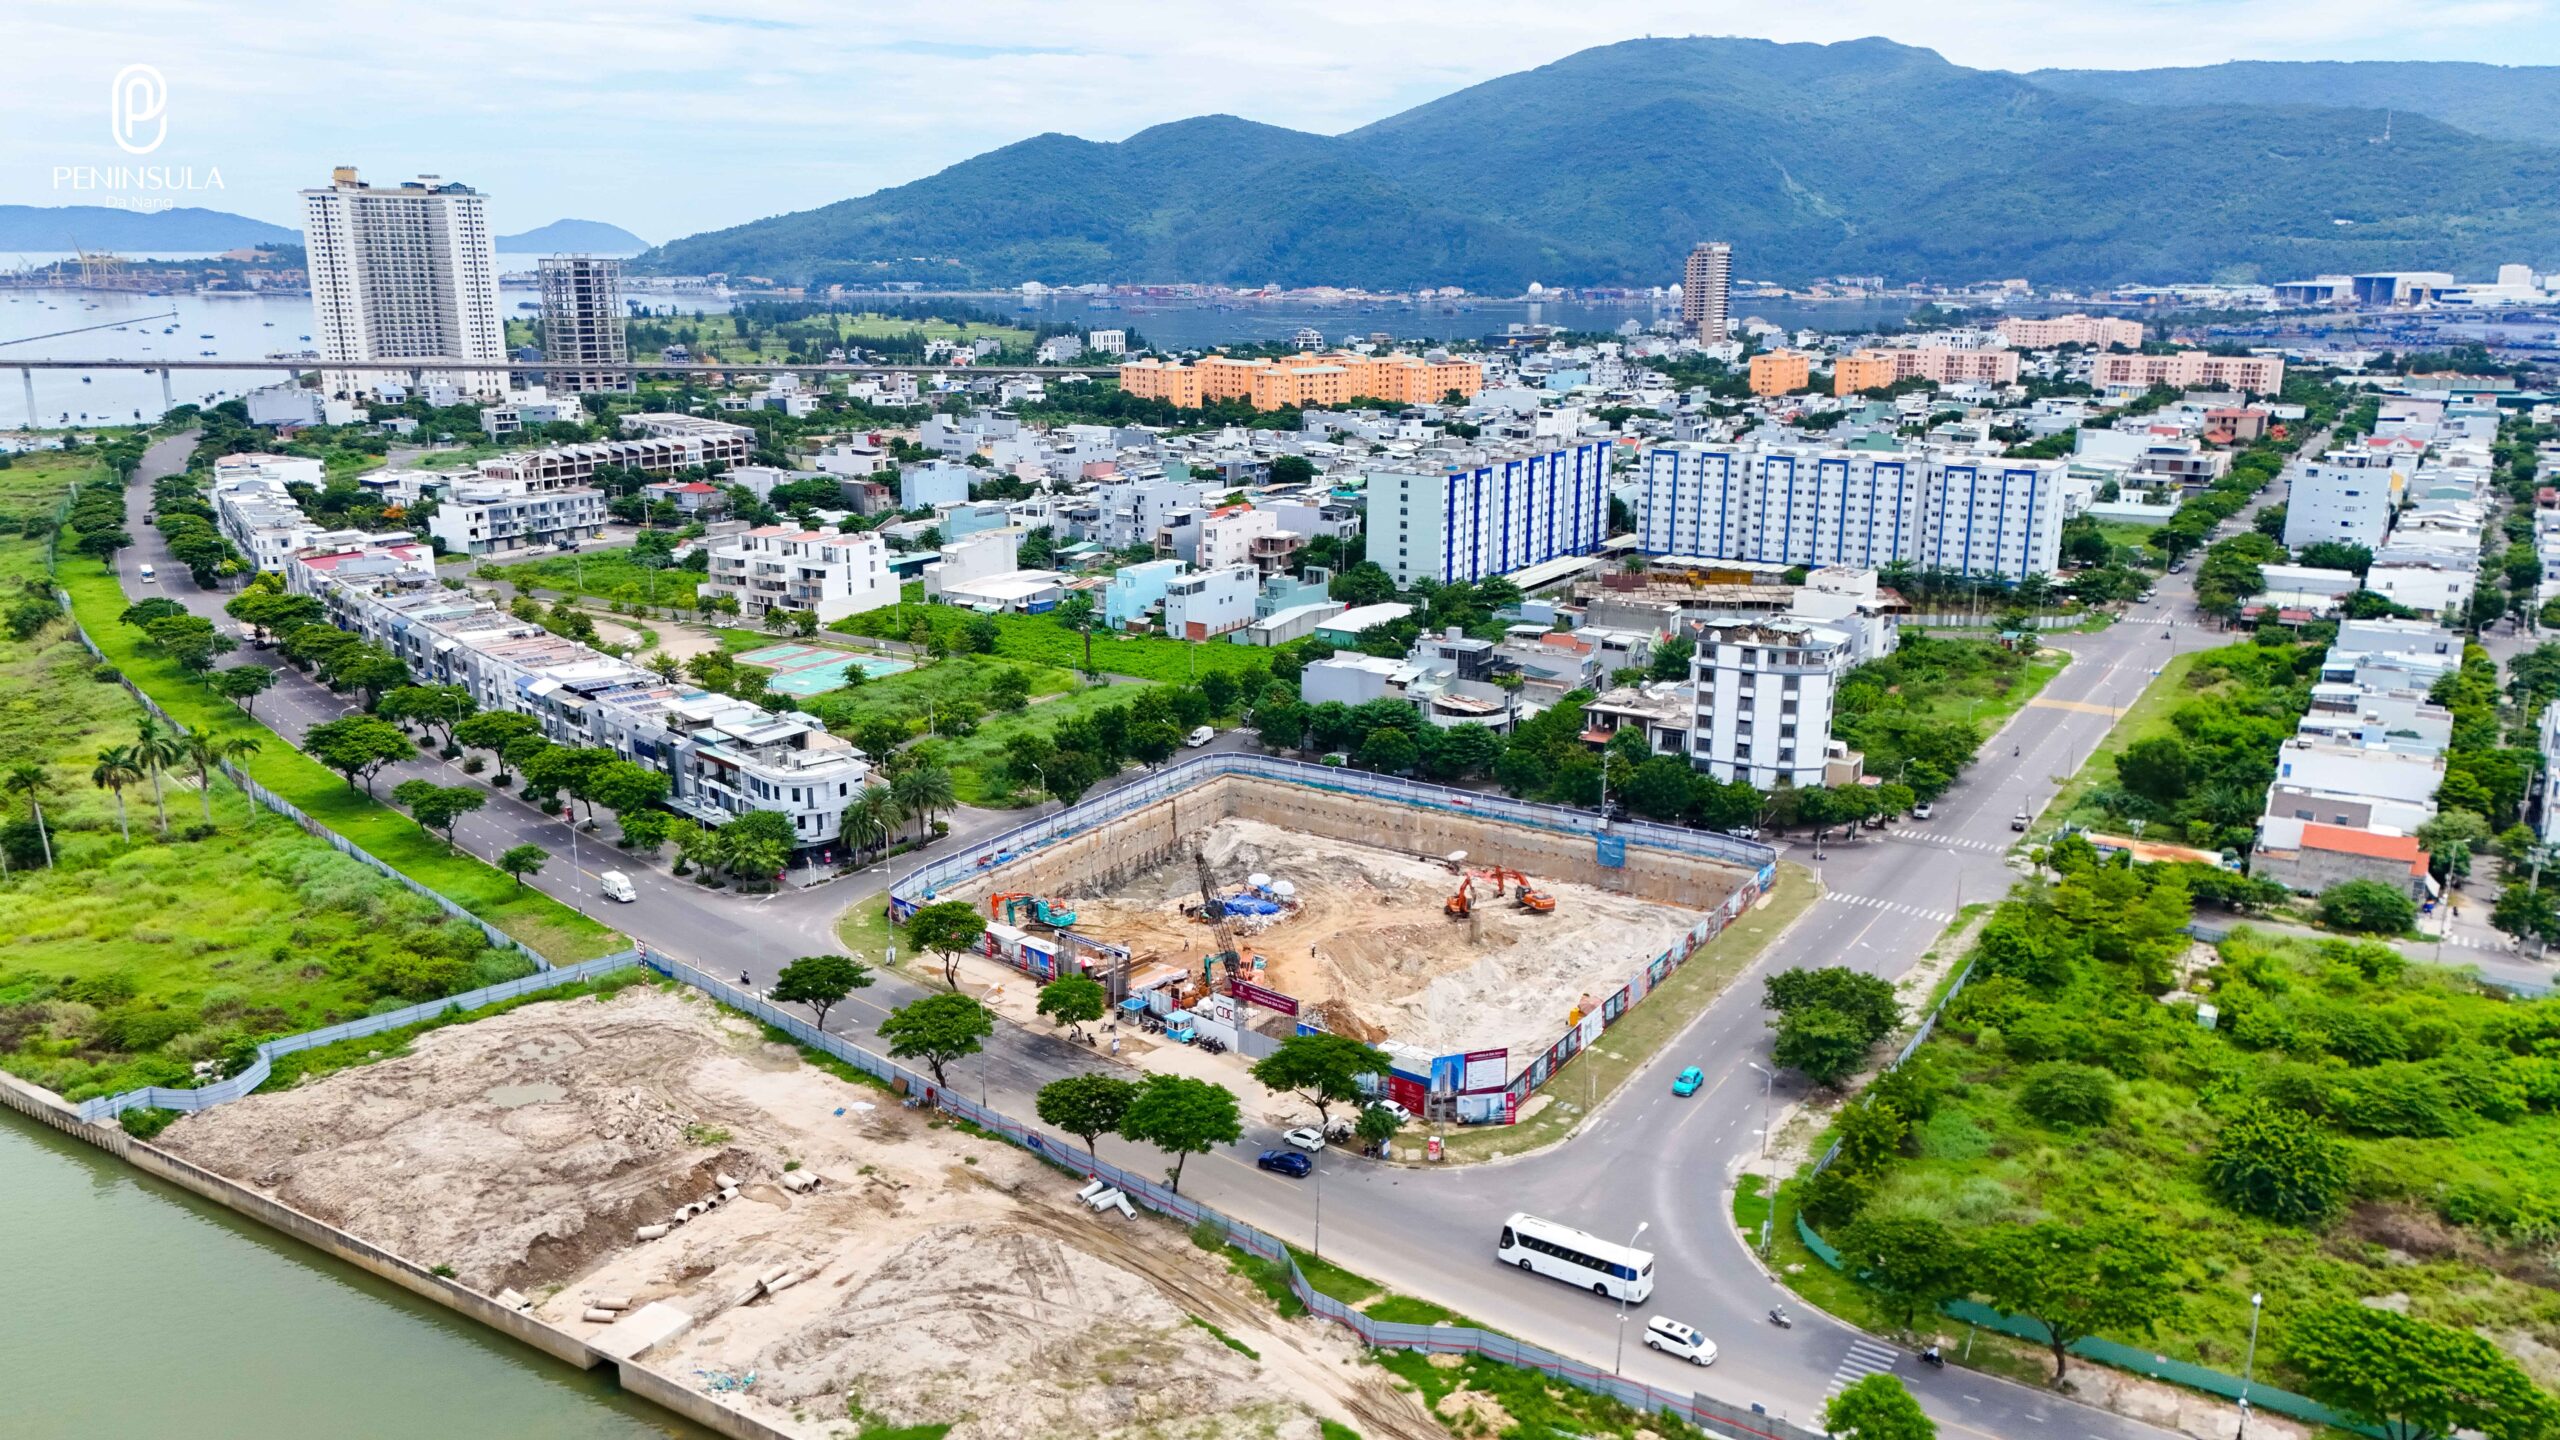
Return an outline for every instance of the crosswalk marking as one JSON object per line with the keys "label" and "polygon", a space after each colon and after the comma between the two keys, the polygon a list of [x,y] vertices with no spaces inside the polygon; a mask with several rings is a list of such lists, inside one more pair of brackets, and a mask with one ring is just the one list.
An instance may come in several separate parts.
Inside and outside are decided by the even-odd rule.
{"label": "crosswalk marking", "polygon": [[1960,848],[1995,854],[2005,853],[2007,846],[1964,837],[1907,831],[1901,832],[1887,831],[1882,838],[1901,843],[1919,844],[1932,848]]}
{"label": "crosswalk marking", "polygon": [[1835,1371],[1825,1396],[1835,1394],[1869,1375],[1893,1371],[1901,1352],[1862,1338],[1852,1342],[1846,1354]]}
{"label": "crosswalk marking", "polygon": [[1835,892],[1825,892],[1821,898],[1826,901],[1875,909],[1947,923],[1957,918],[1953,913],[1868,897]]}

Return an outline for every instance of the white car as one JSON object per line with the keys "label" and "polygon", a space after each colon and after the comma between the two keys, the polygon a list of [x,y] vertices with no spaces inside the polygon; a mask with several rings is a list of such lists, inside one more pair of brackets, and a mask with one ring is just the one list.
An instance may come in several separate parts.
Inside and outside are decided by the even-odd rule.
{"label": "white car", "polygon": [[1644,1343],[1651,1348],[1703,1367],[1713,1363],[1718,1355],[1717,1345],[1693,1327],[1665,1316],[1656,1315],[1648,1318]]}
{"label": "white car", "polygon": [[1321,1129],[1310,1125],[1289,1130],[1282,1135],[1284,1142],[1293,1147],[1307,1152],[1320,1152],[1327,1147],[1326,1137]]}
{"label": "white car", "polygon": [[1912,818],[1918,820],[1926,820],[1931,818],[1933,814],[1933,805],[1928,802],[1921,802],[1913,806],[1910,812]]}
{"label": "white car", "polygon": [[1413,1113],[1399,1103],[1389,1099],[1371,1100],[1366,1108],[1385,1110],[1392,1115],[1399,1127],[1413,1120]]}

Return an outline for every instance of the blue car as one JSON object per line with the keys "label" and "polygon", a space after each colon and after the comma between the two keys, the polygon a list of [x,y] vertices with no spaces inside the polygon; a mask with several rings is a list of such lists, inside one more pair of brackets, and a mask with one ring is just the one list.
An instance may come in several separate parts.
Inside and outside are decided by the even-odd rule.
{"label": "blue car", "polygon": [[1689,1066],[1678,1073],[1671,1087],[1676,1096],[1687,1097],[1692,1095],[1703,1085],[1704,1077],[1702,1070],[1695,1066]]}
{"label": "blue car", "polygon": [[1303,1178],[1312,1172],[1312,1162],[1307,1155],[1289,1150],[1266,1150],[1260,1154],[1257,1163],[1259,1169],[1283,1174],[1295,1178]]}

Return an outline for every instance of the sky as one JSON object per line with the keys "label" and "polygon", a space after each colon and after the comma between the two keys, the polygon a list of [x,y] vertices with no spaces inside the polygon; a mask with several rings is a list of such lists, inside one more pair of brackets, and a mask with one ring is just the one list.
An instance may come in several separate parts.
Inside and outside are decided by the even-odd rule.
{"label": "sky", "polygon": [[[1979,68],[2158,66],[2250,59],[2560,60],[2560,0],[1834,0],[1794,8],[1716,0],[1293,0],[1274,5],[1148,0],[960,0],[928,5],[857,0],[619,0],[608,7],[569,0],[338,0],[8,0],[0,6],[0,53],[15,58],[0,108],[0,204],[95,204],[161,197],[299,227],[295,192],[349,163],[379,183],[431,172],[485,191],[501,234],[569,216],[614,222],[653,242],[868,193],[1047,130],[1113,141],[1157,123],[1218,112],[1334,134],[1484,80],[1619,40],[1695,33],[1823,42],[1880,34]],[[131,121],[120,138],[112,116],[119,75],[148,65],[166,82],[157,97],[127,88]],[[164,167],[162,176],[116,177],[115,167]]]}

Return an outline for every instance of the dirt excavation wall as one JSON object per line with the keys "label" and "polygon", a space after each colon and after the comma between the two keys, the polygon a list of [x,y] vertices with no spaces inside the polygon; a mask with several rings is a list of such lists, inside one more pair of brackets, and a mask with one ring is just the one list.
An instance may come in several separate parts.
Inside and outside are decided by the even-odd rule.
{"label": "dirt excavation wall", "polygon": [[1717,907],[1752,877],[1744,869],[1706,859],[1629,847],[1623,869],[1599,865],[1592,836],[1559,834],[1433,810],[1224,775],[1092,832],[1056,843],[994,872],[995,889],[1039,892],[1101,889],[1182,857],[1199,835],[1223,819],[1240,818],[1352,843],[1434,858],[1465,849],[1471,866],[1503,865],[1546,881],[1564,881],[1697,910]]}

